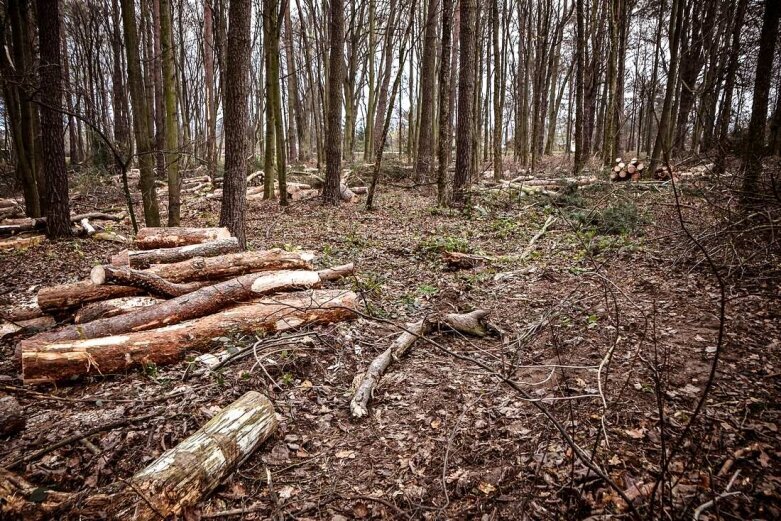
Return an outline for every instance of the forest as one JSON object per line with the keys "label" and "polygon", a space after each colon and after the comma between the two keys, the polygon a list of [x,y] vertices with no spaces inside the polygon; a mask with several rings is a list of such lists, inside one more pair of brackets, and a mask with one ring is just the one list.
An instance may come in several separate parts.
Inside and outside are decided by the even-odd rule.
{"label": "forest", "polygon": [[778,0],[0,0],[0,520],[359,519],[693,519],[781,519],[781,51]]}

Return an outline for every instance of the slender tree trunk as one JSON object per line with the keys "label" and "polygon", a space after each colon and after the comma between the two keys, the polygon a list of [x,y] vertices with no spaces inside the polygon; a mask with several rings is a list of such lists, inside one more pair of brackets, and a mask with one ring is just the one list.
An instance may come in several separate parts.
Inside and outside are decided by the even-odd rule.
{"label": "slender tree trunk", "polygon": [[437,187],[438,191],[438,203],[441,207],[447,204],[447,175],[450,159],[452,137],[451,92],[451,60],[453,13],[454,0],[443,0],[442,11],[442,42],[440,60],[439,83],[439,126]]}
{"label": "slender tree trunk", "polygon": [[159,0],[160,12],[160,27],[162,58],[162,76],[165,113],[165,142],[169,205],[168,210],[168,226],[180,226],[180,199],[181,181],[179,173],[179,131],[177,113],[176,86],[170,0]]}
{"label": "slender tree trunk", "polygon": [[498,4],[499,0],[492,0],[491,9],[493,46],[494,68],[494,86],[493,113],[494,117],[493,136],[493,166],[494,180],[498,181],[502,178],[503,168],[503,163],[502,116],[503,108],[502,104],[503,98],[503,80],[500,40],[499,8]]}
{"label": "slender tree trunk", "polygon": [[763,169],[762,160],[765,154],[765,135],[769,101],[769,97],[779,20],[781,13],[781,3],[777,0],[767,0],[764,11],[757,65],[755,74],[751,117],[744,146],[743,163],[743,203],[753,205],[760,201],[759,186],[759,180]]}
{"label": "slender tree trunk", "polygon": [[121,7],[127,57],[128,81],[133,109],[133,123],[140,170],[140,184],[144,209],[145,222],[147,226],[160,226],[160,218],[154,181],[153,160],[152,154],[153,150],[148,121],[147,101],[144,91],[139,50],[138,34],[135,13],[135,6],[133,0],[121,0]]}
{"label": "slender tree trunk", "polygon": [[216,102],[214,89],[215,85],[214,62],[214,32],[213,25],[214,11],[211,4],[211,0],[204,0],[203,50],[204,60],[204,75],[206,102],[205,110],[206,116],[206,151],[205,155],[208,175],[213,179],[216,173]]}
{"label": "slender tree trunk", "polygon": [[41,105],[39,109],[41,126],[41,141],[46,179],[46,235],[51,239],[67,237],[71,236],[68,183],[65,161],[61,103],[62,99],[62,82],[59,0],[37,0],[38,14],[40,64],[39,68]]}
{"label": "slender tree trunk", "polygon": [[424,30],[425,35],[421,71],[421,92],[422,96],[419,126],[419,135],[415,176],[418,182],[429,179],[431,175],[434,162],[433,150],[434,146],[434,126],[436,78],[437,19],[439,4],[439,0],[428,0],[427,17]]}
{"label": "slender tree trunk", "polygon": [[575,82],[576,96],[575,121],[575,132],[574,175],[579,175],[585,166],[587,153],[584,149],[585,144],[584,133],[584,102],[585,90],[584,81],[585,51],[586,43],[584,23],[584,0],[576,0],[576,78]]}
{"label": "slender tree trunk", "polygon": [[476,13],[476,0],[460,0],[460,61],[458,96],[458,113],[456,131],[456,167],[453,184],[452,203],[457,206],[462,206],[466,204],[468,184],[471,178],[474,125],[473,117],[475,85]]}
{"label": "slender tree trunk", "polygon": [[326,138],[326,176],[323,191],[323,199],[326,204],[338,205],[340,201],[341,163],[342,145],[342,87],[344,71],[343,43],[344,37],[344,0],[330,0],[329,31],[330,46],[328,80],[328,108]]}
{"label": "slender tree trunk", "polygon": [[223,195],[219,225],[228,227],[233,236],[237,237],[242,249],[246,248],[245,217],[246,202],[248,99],[250,89],[249,78],[251,47],[250,25],[252,0],[231,0],[229,8],[229,30],[227,36],[227,68],[225,72],[225,94],[224,98],[225,116],[225,167]]}

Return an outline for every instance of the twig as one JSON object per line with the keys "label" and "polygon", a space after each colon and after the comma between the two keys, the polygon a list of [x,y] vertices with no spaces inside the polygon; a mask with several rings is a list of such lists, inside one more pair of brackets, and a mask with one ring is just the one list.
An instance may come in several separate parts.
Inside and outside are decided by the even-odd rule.
{"label": "twig", "polygon": [[733,475],[726,487],[724,492],[723,492],[714,498],[702,504],[695,509],[693,516],[693,521],[698,521],[703,512],[714,505],[719,500],[724,498],[741,494],[739,491],[733,492],[729,492],[730,489],[740,472],[739,468]]}

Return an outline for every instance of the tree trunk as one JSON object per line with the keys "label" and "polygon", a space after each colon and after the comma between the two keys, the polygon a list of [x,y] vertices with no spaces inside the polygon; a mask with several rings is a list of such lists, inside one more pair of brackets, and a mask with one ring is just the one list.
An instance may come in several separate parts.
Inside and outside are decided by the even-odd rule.
{"label": "tree trunk", "polygon": [[450,159],[452,137],[451,92],[451,62],[453,11],[454,0],[443,0],[442,11],[442,41],[440,57],[439,86],[439,135],[437,156],[438,156],[437,193],[438,205],[443,206],[447,204],[447,175]]}
{"label": "tree trunk", "polygon": [[128,266],[135,269],[144,269],[153,264],[180,262],[195,257],[212,257],[228,253],[235,253],[241,249],[237,238],[232,237],[227,239],[222,239],[200,244],[194,244],[173,248],[165,248],[149,250],[124,251],[112,257],[111,264],[117,266]]}
{"label": "tree trunk", "polygon": [[39,49],[40,55],[40,99],[41,145],[43,153],[43,166],[46,178],[46,236],[51,239],[62,238],[71,236],[68,183],[65,160],[61,104],[62,100],[62,75],[60,53],[60,23],[59,2],[55,0],[38,0]]}
{"label": "tree trunk", "polygon": [[181,181],[179,171],[179,130],[177,114],[176,84],[170,0],[160,0],[160,25],[162,49],[162,69],[163,91],[165,110],[165,134],[166,162],[168,185],[168,225],[173,227],[180,226],[180,201]]}
{"label": "tree trunk", "polygon": [[781,13],[781,3],[777,0],[768,0],[765,4],[759,50],[755,75],[751,116],[743,150],[743,185],[742,202],[747,205],[754,205],[761,200],[759,189],[759,180],[763,169],[762,160],[765,154],[765,135],[768,111],[769,97],[779,20]]}
{"label": "tree trunk", "polygon": [[422,99],[419,123],[419,132],[416,170],[415,175],[417,182],[430,179],[434,161],[433,151],[434,139],[434,125],[436,82],[437,17],[439,4],[439,0],[428,0],[427,16],[420,78]]}
{"label": "tree trunk", "polygon": [[81,326],[67,326],[53,332],[35,336],[36,339],[49,341],[60,340],[88,339],[152,329],[169,325],[215,313],[230,305],[266,294],[304,287],[319,286],[322,281],[338,279],[352,270],[352,265],[343,268],[318,272],[302,271],[286,271],[266,273],[253,273],[218,283],[161,303],[126,315],[98,320]]}
{"label": "tree trunk", "polygon": [[211,179],[215,179],[216,169],[216,102],[214,89],[215,85],[214,62],[214,31],[213,27],[214,11],[211,4],[211,0],[204,0],[203,44],[204,68],[206,126],[206,150],[205,157],[208,175]]}
{"label": "tree trunk", "polygon": [[473,110],[475,87],[475,61],[476,37],[475,33],[476,19],[476,0],[460,0],[460,43],[459,58],[460,64],[458,94],[458,111],[456,131],[456,166],[453,184],[452,203],[457,206],[462,206],[466,204],[466,193],[471,176],[473,137],[474,131]]}
{"label": "tree trunk", "polygon": [[74,323],[79,324],[83,324],[95,320],[119,315],[128,313],[142,307],[150,306],[162,302],[158,298],[147,296],[132,296],[130,297],[122,297],[101,301],[89,303],[77,311],[74,316]]}
{"label": "tree trunk", "polygon": [[231,237],[230,232],[227,228],[157,228],[149,227],[140,229],[135,239],[134,244],[137,249],[144,250],[163,248],[171,248],[189,245],[198,244],[219,240],[228,239]]}
{"label": "tree trunk", "polygon": [[154,178],[152,153],[153,149],[148,123],[149,113],[147,109],[147,100],[144,92],[143,79],[139,54],[138,34],[135,13],[135,4],[133,0],[121,0],[121,7],[127,59],[127,73],[133,112],[133,122],[140,173],[140,186],[143,201],[145,222],[147,226],[160,226],[160,218]]}
{"label": "tree trunk", "polygon": [[318,290],[271,297],[256,303],[242,304],[208,316],[156,329],[87,340],[49,341],[37,336],[21,342],[22,370],[24,382],[30,384],[67,380],[75,376],[91,374],[110,374],[151,363],[161,365],[174,363],[182,359],[188,351],[205,351],[212,343],[214,338],[228,334],[278,332],[310,324],[337,322],[353,318],[357,302],[356,293],[334,290]]}
{"label": "tree trunk", "polygon": [[245,226],[247,158],[247,132],[250,58],[251,50],[250,24],[251,16],[251,0],[231,0],[229,7],[229,24],[227,65],[225,87],[225,169],[220,219],[220,226],[226,226],[237,239],[241,250],[246,248]]}
{"label": "tree trunk", "polygon": [[330,4],[329,23],[330,47],[328,77],[328,111],[326,135],[326,170],[325,183],[323,189],[323,199],[326,204],[338,205],[340,201],[342,128],[341,124],[342,112],[342,87],[344,72],[343,42],[344,38],[344,0],[331,0]]}

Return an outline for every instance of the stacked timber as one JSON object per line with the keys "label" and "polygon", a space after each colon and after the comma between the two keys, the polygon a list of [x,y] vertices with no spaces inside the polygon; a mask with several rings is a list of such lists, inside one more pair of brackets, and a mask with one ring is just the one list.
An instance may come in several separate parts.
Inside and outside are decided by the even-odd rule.
{"label": "stacked timber", "polygon": [[[670,180],[673,176],[672,170],[668,164],[664,164],[655,169],[654,175],[654,179],[661,181],[665,181]],[[678,176],[676,172],[675,177],[677,180]]]}
{"label": "stacked timber", "polygon": [[36,306],[2,311],[11,334],[22,336],[37,333],[21,341],[17,350],[24,382],[30,384],[67,380],[86,375],[119,373],[151,363],[162,365],[181,361],[187,352],[204,352],[212,346],[213,339],[232,334],[273,333],[309,325],[342,321],[354,318],[358,299],[351,291],[319,289],[324,284],[353,274],[352,264],[316,271],[312,267],[313,255],[308,252],[290,252],[277,249],[240,253],[237,240],[223,228],[147,228],[140,231],[131,250],[125,250],[112,258],[112,263],[93,267],[89,280],[43,288],[38,293]]}
{"label": "stacked timber", "polygon": [[628,162],[624,162],[620,157],[616,159],[616,163],[612,170],[611,181],[638,181],[641,177],[642,173],[645,168],[645,164],[639,161],[637,157],[631,158]]}

